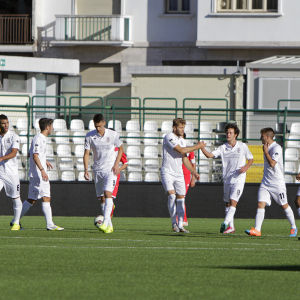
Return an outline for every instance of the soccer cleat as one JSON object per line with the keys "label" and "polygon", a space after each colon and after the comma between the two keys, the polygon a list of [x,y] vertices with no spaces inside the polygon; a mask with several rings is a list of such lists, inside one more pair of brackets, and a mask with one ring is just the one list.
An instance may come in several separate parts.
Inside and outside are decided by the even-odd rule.
{"label": "soccer cleat", "polygon": [[113,205],[113,208],[111,212],[111,217],[112,219],[113,215],[115,209],[115,205]]}
{"label": "soccer cleat", "polygon": [[107,233],[113,233],[113,226],[107,226],[107,228],[102,232]]}
{"label": "soccer cleat", "polygon": [[182,233],[189,233],[189,231],[184,228],[184,227],[180,228],[179,227],[179,232]]}
{"label": "soccer cleat", "polygon": [[229,226],[224,232],[224,234],[230,233],[234,233],[235,232],[235,228],[233,228]]}
{"label": "soccer cleat", "polygon": [[183,226],[188,226],[188,221],[184,222],[183,221]]}
{"label": "soccer cleat", "polygon": [[261,236],[261,231],[259,231],[252,227],[250,230],[245,230],[245,233],[252,236]]}
{"label": "soccer cleat", "polygon": [[298,232],[298,229],[296,228],[294,229],[292,228],[290,233],[290,237],[296,237]]}
{"label": "soccer cleat", "polygon": [[173,223],[172,226],[173,232],[177,232],[176,233],[180,232],[180,230],[177,224],[178,223]]}
{"label": "soccer cleat", "polygon": [[227,229],[227,225],[224,223],[221,224],[220,233],[225,233],[223,232]]}
{"label": "soccer cleat", "polygon": [[[21,225],[21,223],[19,223],[21,231],[23,229]],[[13,224],[16,224],[11,222],[10,221],[10,226],[13,226]]]}
{"label": "soccer cleat", "polygon": [[63,228],[58,226],[54,224],[54,225],[49,228],[47,228],[47,230],[52,231],[61,231],[65,229]]}
{"label": "soccer cleat", "polygon": [[15,223],[13,223],[11,230],[15,231],[20,230],[20,225]]}
{"label": "soccer cleat", "polygon": [[108,228],[108,226],[107,225],[103,223],[98,229],[100,231],[105,232]]}

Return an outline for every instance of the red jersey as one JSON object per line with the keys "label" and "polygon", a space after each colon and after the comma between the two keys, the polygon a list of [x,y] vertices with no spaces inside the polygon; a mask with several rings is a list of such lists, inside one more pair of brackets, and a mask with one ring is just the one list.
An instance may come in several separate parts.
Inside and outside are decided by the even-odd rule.
{"label": "red jersey", "polygon": [[[187,156],[189,160],[191,163],[192,164],[196,163],[195,162],[195,156],[194,152],[191,152],[187,154]],[[191,174],[191,172],[186,168],[184,164],[182,164],[183,172],[184,176],[190,176]]]}
{"label": "red jersey", "polygon": [[[124,164],[128,163],[127,157],[124,151],[122,154],[122,156],[120,162],[122,162],[122,164]],[[117,158],[119,148],[117,147],[115,147],[115,154]]]}

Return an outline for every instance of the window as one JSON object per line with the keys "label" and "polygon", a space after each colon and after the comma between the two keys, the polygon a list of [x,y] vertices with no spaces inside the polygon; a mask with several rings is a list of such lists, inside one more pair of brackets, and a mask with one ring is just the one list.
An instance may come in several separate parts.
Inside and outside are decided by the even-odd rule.
{"label": "window", "polygon": [[8,75],[8,91],[18,92],[22,92],[26,91],[26,74],[22,74],[10,73]]}
{"label": "window", "polygon": [[[64,105],[70,106],[80,106],[80,102],[79,98],[73,98],[70,104],[70,98],[75,96],[76,97],[80,96],[81,84],[81,76],[61,76],[60,81],[60,95],[65,97],[67,102],[66,104],[64,103],[64,99],[62,97],[60,100],[60,105],[64,106]],[[74,116],[78,115],[77,112],[79,112],[79,109],[72,109],[72,116]]]}
{"label": "window", "polygon": [[218,2],[218,6],[217,8],[218,12],[237,12],[235,13],[244,12],[256,12],[254,13],[263,12],[263,13],[270,12],[278,12],[278,0],[217,0]]}
{"label": "window", "polygon": [[166,0],[166,12],[170,14],[188,14],[190,11],[190,0]]}
{"label": "window", "polygon": [[[258,109],[277,109],[278,100],[283,99],[300,99],[300,82],[299,78],[276,78],[260,77],[258,83],[259,87],[258,88]],[[282,103],[281,109],[285,107],[288,103],[288,109],[293,110],[291,109],[300,110],[300,102],[291,102],[286,103],[286,102]]]}

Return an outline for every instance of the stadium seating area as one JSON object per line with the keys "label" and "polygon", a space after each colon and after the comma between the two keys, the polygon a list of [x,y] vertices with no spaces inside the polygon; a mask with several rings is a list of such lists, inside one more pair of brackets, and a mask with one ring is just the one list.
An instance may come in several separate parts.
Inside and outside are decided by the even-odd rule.
{"label": "stadium seating area", "polygon": [[[155,121],[146,121],[141,129],[140,123],[136,120],[130,120],[123,124],[118,120],[111,120],[107,123],[109,128],[114,127],[121,137],[124,149],[128,159],[128,167],[122,174],[121,181],[137,181],[156,182],[160,180],[160,168],[162,164],[162,144],[163,138],[167,133],[172,132],[172,121],[162,121],[160,125]],[[56,180],[71,181],[75,180],[82,181],[84,172],[83,160],[84,148],[84,142],[86,133],[95,128],[92,119],[89,123],[87,130],[82,120],[76,119],[72,120],[68,129],[65,119],[55,119],[53,125],[54,129],[51,136],[47,140],[47,159],[53,164],[53,170],[49,172],[50,180]],[[207,150],[211,151],[226,141],[225,128],[226,122],[218,122],[215,129],[210,122],[200,122],[200,128],[195,128],[192,122],[187,121],[185,129],[187,137],[187,146],[191,146],[198,142],[198,138],[205,141],[207,145]],[[291,127],[290,132],[286,135],[287,139],[285,155],[285,171],[287,175],[287,180],[295,182],[295,174],[300,171],[299,159],[300,141],[300,123],[293,123]],[[201,177],[200,182],[222,182],[222,165],[220,159],[208,159],[203,155],[201,151],[195,151],[197,170]],[[10,128],[20,135],[21,144],[18,160],[20,178],[26,179],[28,159],[27,158],[27,129],[28,123],[27,119],[18,119],[15,128]],[[263,164],[263,157],[260,145],[248,145],[250,150],[254,155],[254,165],[248,175],[248,182],[258,182],[261,180]],[[282,139],[283,129],[280,124],[276,124],[276,138]],[[39,131],[38,120],[34,120],[34,127],[29,134],[34,135]],[[92,178],[92,169],[93,159],[91,153],[89,164],[90,178]],[[32,136],[28,141],[31,142]]]}

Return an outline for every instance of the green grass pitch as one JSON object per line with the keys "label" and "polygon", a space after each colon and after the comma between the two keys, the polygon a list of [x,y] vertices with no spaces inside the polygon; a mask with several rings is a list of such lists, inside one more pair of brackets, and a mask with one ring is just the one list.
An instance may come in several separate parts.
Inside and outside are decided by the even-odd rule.
{"label": "green grass pitch", "polygon": [[228,235],[218,233],[222,219],[189,219],[190,234],[173,234],[169,219],[149,218],[113,218],[115,232],[111,234],[100,233],[93,225],[93,218],[81,217],[54,217],[55,222],[67,230],[59,232],[45,231],[45,219],[41,217],[23,217],[22,224],[26,230],[10,232],[10,216],[0,216],[0,299],[149,299],[268,299],[300,299],[300,257],[299,253],[300,245],[298,238],[288,237],[290,230],[288,220],[264,220],[262,237],[247,236],[244,231],[254,225],[254,220],[235,219],[236,233]]}

